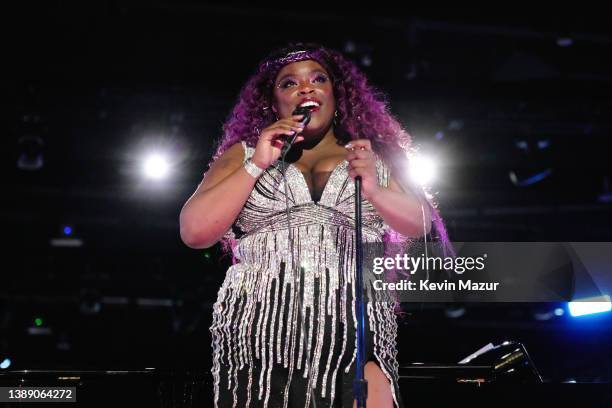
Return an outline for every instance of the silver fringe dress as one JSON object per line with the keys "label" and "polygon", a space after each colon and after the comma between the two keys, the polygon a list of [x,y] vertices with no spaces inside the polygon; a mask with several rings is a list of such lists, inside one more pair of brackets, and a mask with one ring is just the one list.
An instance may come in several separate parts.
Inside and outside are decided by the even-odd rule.
{"label": "silver fringe dress", "polygon": [[[357,347],[356,338],[354,240],[354,184],[348,175],[346,159],[333,170],[318,202],[314,202],[302,173],[294,166],[278,161],[268,168],[258,180],[246,203],[226,237],[237,239],[233,251],[236,263],[229,268],[213,308],[212,334],[214,395],[214,407],[310,407],[314,397],[318,408],[336,406],[353,407],[352,388]],[[398,385],[398,370],[396,340],[397,326],[393,302],[368,302],[366,306],[366,359],[376,362],[390,382],[395,407],[402,406]],[[382,242],[384,233],[388,228],[370,203],[363,200],[363,242]],[[390,172],[382,160],[377,160],[378,184],[388,186]],[[245,160],[253,155],[254,149],[243,142]],[[290,218],[288,224],[284,180],[287,184]],[[312,398],[307,387],[313,387]],[[289,224],[292,235],[289,240]],[[285,269],[286,264],[295,266]]]}

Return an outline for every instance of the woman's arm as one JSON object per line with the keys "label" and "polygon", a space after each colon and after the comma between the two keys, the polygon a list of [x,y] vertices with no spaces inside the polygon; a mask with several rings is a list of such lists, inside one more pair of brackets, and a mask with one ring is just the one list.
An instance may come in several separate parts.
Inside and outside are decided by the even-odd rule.
{"label": "woman's arm", "polygon": [[431,228],[431,210],[428,202],[423,199],[422,202],[411,192],[404,192],[395,180],[392,177],[388,187],[379,186],[379,189],[374,192],[369,199],[370,202],[389,227],[401,234],[410,237],[420,237],[430,232]]}
{"label": "woman's arm", "polygon": [[[180,230],[181,238],[185,244],[194,249],[207,248],[218,242],[234,222],[252,192],[257,179],[249,174],[243,167],[244,153],[241,143],[237,143],[232,146],[217,160],[213,164],[204,179],[195,192],[188,200],[181,211],[180,218]],[[261,169],[266,169],[280,157],[283,142],[279,137],[292,135],[303,130],[303,126],[299,121],[303,115],[298,115],[279,120],[262,130],[253,154],[251,158],[254,164]],[[296,143],[300,142],[305,138],[301,135],[296,138]]]}
{"label": "woman's arm", "polygon": [[244,153],[240,142],[228,149],[219,159],[215,161],[194,193],[186,202],[180,213],[180,233],[182,241],[188,246],[195,249],[207,248],[218,242],[234,222],[249,196],[257,180],[243,168]]}
{"label": "woman's arm", "polygon": [[362,194],[375,208],[378,213],[391,228],[403,235],[410,237],[419,237],[429,233],[431,229],[431,210],[429,204],[424,198],[422,202],[412,192],[403,190],[392,176],[387,187],[379,186],[376,168],[376,158],[372,150],[370,141],[366,139],[353,140],[346,146],[349,151],[347,158],[350,166],[349,175],[353,180],[357,175],[362,177]]}

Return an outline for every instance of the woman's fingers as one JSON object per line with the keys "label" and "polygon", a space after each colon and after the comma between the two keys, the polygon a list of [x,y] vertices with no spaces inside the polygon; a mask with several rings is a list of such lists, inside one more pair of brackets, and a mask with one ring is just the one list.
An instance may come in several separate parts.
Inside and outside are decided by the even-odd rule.
{"label": "woman's fingers", "polygon": [[300,133],[303,129],[298,127],[294,127],[286,124],[278,124],[263,131],[261,137],[266,139],[270,141],[278,138],[284,136],[292,136],[296,133]]}
{"label": "woman's fingers", "polygon": [[[278,134],[276,138],[270,141],[271,145],[274,147],[281,149],[285,142],[286,138],[281,138],[282,134]],[[296,143],[300,142],[304,140],[304,136],[297,136],[297,137],[294,143]]]}
{"label": "woman's fingers", "polygon": [[371,143],[370,140],[366,139],[355,139],[357,140],[353,140],[346,145],[344,146],[350,151],[372,151]]}
{"label": "woman's fingers", "polygon": [[353,168],[361,168],[374,167],[372,161],[367,159],[358,159],[350,161],[350,167]]}

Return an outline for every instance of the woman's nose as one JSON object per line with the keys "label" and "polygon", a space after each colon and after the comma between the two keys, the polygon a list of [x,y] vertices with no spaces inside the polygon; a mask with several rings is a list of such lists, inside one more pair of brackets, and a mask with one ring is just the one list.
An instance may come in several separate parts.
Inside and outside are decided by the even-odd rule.
{"label": "woman's nose", "polygon": [[313,92],[315,90],[309,85],[303,85],[299,90],[299,94],[302,95],[308,94]]}

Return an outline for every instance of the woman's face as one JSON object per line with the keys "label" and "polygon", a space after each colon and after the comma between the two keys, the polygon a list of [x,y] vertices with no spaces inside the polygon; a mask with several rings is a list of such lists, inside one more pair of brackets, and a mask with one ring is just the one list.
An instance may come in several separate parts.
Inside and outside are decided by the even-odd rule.
{"label": "woman's face", "polygon": [[289,118],[297,106],[311,106],[311,120],[304,132],[304,136],[325,131],[331,126],[336,108],[331,79],[326,71],[318,62],[311,60],[307,60],[288,64],[281,69],[276,78],[274,85],[274,101],[273,106],[278,118]]}

